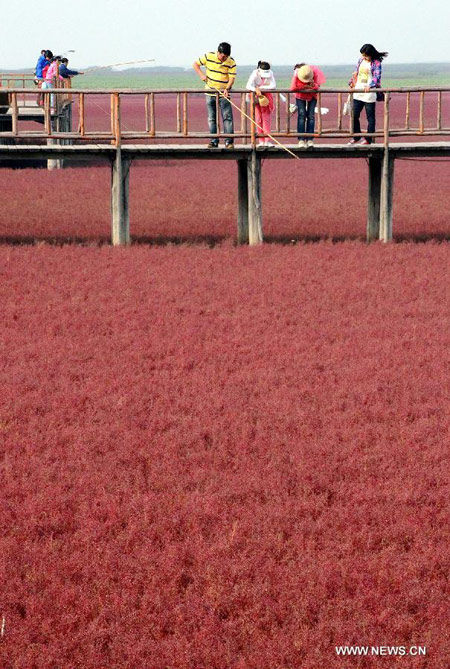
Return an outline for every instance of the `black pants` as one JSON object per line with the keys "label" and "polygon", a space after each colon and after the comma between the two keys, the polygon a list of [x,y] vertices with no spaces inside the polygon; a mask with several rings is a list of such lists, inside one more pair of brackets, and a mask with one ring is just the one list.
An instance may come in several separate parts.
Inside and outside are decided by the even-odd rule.
{"label": "black pants", "polygon": [[[363,108],[365,107],[368,124],[367,131],[369,133],[374,133],[376,128],[375,109],[376,102],[370,103],[354,99],[353,102],[353,112],[354,116],[353,123],[353,131],[355,134],[360,136],[361,131],[360,120],[360,116]],[[372,144],[373,138],[367,137],[367,141]],[[357,139],[359,137],[354,137]]]}

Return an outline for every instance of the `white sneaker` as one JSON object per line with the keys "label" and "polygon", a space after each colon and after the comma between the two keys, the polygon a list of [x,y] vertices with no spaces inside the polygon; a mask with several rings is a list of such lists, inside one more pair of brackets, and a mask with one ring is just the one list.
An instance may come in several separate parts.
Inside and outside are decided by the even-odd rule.
{"label": "white sneaker", "polygon": [[306,141],[304,140],[299,140],[298,145],[299,148],[306,148]]}
{"label": "white sneaker", "polygon": [[266,142],[265,146],[268,147],[275,147],[275,144],[269,141],[267,142]]}
{"label": "white sneaker", "polygon": [[314,145],[313,140],[308,140],[306,144],[307,148],[312,148]]}

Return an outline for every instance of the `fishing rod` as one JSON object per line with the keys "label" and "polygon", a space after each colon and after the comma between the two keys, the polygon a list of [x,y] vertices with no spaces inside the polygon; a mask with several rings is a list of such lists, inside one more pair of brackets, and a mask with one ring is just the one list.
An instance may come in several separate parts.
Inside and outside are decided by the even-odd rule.
{"label": "fishing rod", "polygon": [[[229,97],[225,96],[221,90],[213,88],[209,84],[205,82],[207,87],[211,90],[217,93],[229,101],[231,105],[235,108],[246,118],[260,131],[264,132],[264,129],[253,119],[245,112],[232,101]],[[301,160],[301,158],[294,153],[287,147],[279,141],[269,133],[266,133],[268,137],[297,160]]]}

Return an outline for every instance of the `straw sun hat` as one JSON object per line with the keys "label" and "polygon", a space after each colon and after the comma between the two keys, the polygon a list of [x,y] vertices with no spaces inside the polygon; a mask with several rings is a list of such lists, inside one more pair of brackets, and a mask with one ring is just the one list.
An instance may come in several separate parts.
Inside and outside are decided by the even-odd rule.
{"label": "straw sun hat", "polygon": [[304,65],[299,68],[297,68],[297,76],[300,81],[304,83],[310,83],[312,82],[314,77],[314,73],[312,69],[309,65]]}

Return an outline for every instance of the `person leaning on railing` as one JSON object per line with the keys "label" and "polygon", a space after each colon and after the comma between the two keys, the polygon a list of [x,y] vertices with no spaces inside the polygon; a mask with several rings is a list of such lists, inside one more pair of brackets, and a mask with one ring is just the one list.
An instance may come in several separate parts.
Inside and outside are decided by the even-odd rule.
{"label": "person leaning on railing", "polygon": [[326,82],[326,78],[322,71],[316,66],[309,65],[304,63],[298,63],[294,69],[294,74],[291,83],[290,90],[295,92],[296,103],[298,112],[297,124],[298,144],[300,148],[313,148],[313,140],[312,135],[315,130],[315,112],[317,101],[317,92],[321,85]]}
{"label": "person leaning on railing", "polygon": [[[225,134],[234,134],[233,115],[232,107],[228,98],[236,76],[236,64],[231,55],[231,45],[223,41],[218,47],[217,52],[209,52],[200,57],[193,63],[193,67],[198,75],[205,83],[209,130],[211,134],[217,134],[217,120],[216,95],[215,91],[220,91],[219,105]],[[218,138],[212,138],[207,148],[217,148],[219,144]],[[225,143],[226,148],[232,149],[234,145],[233,138],[226,138]],[[200,68],[205,67],[205,74]]]}
{"label": "person leaning on railing", "polygon": [[71,77],[84,74],[84,72],[79,71],[71,70],[67,67],[69,62],[67,58],[62,58],[61,63],[59,67],[59,75],[64,79],[68,79]]}
{"label": "person leaning on railing", "polygon": [[[256,69],[252,71],[246,85],[246,89],[252,91],[256,94],[255,107],[255,120],[258,127],[258,131],[266,135],[270,134],[271,126],[271,117],[274,106],[273,96],[269,91],[276,89],[276,80],[268,62],[264,61],[259,61]],[[259,139],[259,146],[274,146],[269,137]]]}
{"label": "person leaning on railing", "polygon": [[[58,77],[62,81],[62,77],[58,75],[59,69],[59,65],[61,61],[61,56],[54,56],[47,70],[43,69],[44,77],[44,81],[42,86],[42,90],[55,88],[55,84]],[[53,94],[51,97],[51,107],[54,108],[55,106],[55,97]]]}
{"label": "person leaning on railing", "polygon": [[361,56],[349,82],[349,86],[355,91],[361,91],[353,94],[353,132],[356,136],[351,139],[349,143],[351,145],[355,144],[368,145],[372,143],[372,137],[361,137],[360,116],[363,108],[365,107],[368,124],[367,133],[375,133],[376,125],[375,107],[376,101],[384,99],[382,93],[377,93],[376,88],[381,88],[382,61],[388,56],[388,52],[378,52],[372,44],[364,44],[360,50]]}

